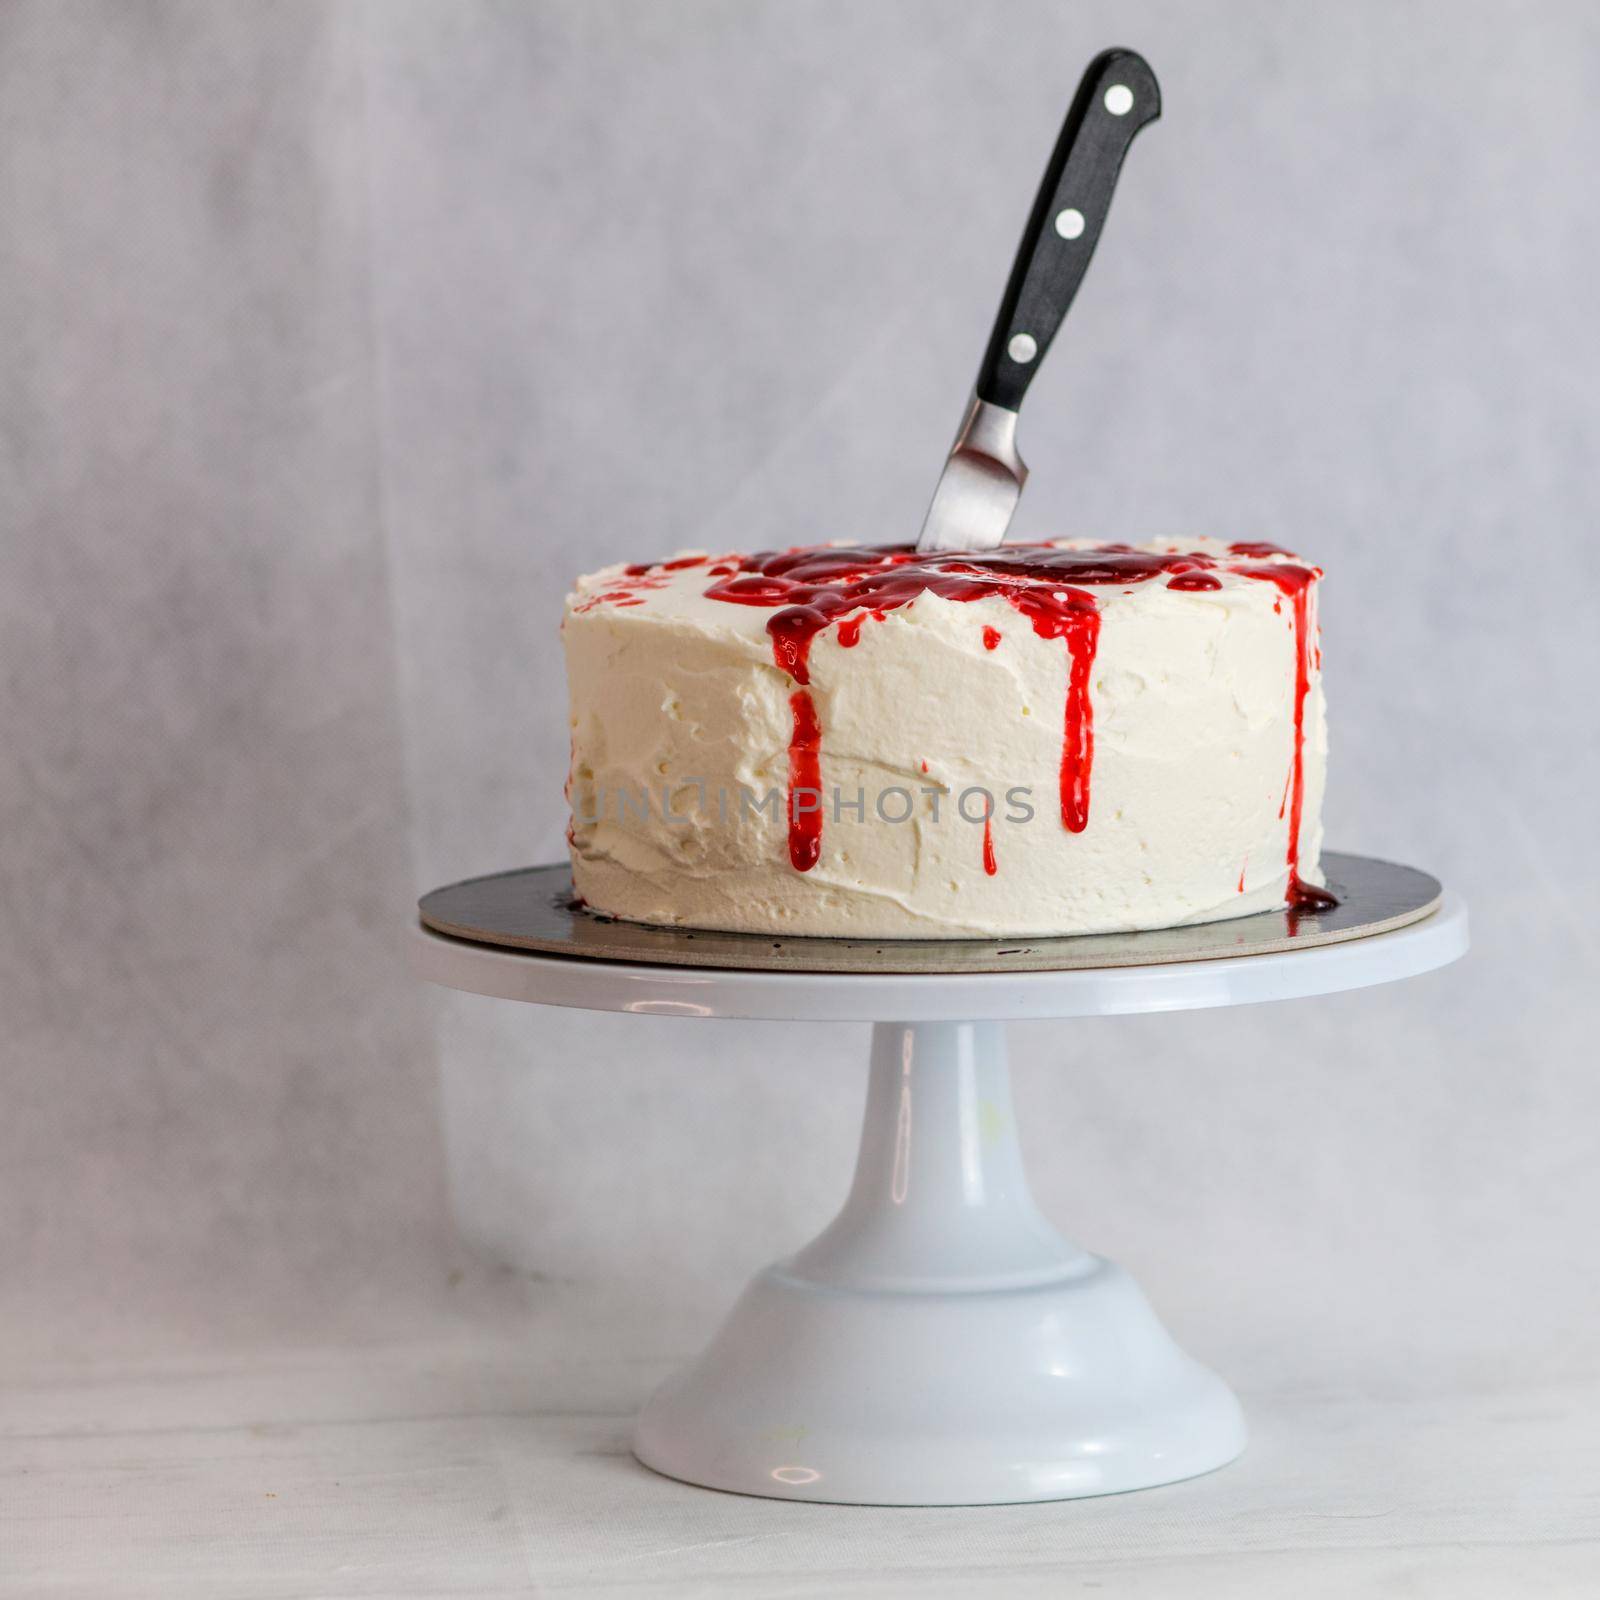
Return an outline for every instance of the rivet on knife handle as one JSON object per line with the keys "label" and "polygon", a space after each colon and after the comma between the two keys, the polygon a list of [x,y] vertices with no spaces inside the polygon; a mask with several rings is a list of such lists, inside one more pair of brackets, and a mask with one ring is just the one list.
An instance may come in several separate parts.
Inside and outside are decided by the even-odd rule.
{"label": "rivet on knife handle", "polygon": [[987,549],[1002,542],[1028,472],[1015,447],[1016,412],[1079,287],[1104,224],[1123,159],[1137,131],[1160,115],[1160,90],[1150,66],[1135,51],[1111,49],[1094,58],[1081,81],[1035,199],[978,376],[973,399],[930,505],[917,546],[923,550]]}

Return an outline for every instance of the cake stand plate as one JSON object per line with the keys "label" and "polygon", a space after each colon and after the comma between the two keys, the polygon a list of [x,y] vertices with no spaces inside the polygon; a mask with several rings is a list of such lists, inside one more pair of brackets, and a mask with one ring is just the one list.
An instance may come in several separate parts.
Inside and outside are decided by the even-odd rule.
{"label": "cake stand plate", "polygon": [[650,1468],[697,1485],[780,1498],[868,1504],[975,1504],[1071,1498],[1165,1484],[1223,1466],[1245,1446],[1239,1403],[1221,1380],[1180,1351],[1128,1275],[1063,1238],[1036,1208],[1021,1165],[1001,1021],[1171,1010],[1300,997],[1392,981],[1448,964],[1467,950],[1466,910],[1425,873],[1363,857],[1330,854],[1323,859],[1342,906],[1320,917],[1273,913],[1163,932],[1046,941],[858,942],[693,933],[610,922],[573,906],[565,866],[524,869],[429,894],[411,948],[419,977],[467,992],[545,1004],[690,1017],[874,1021],[866,1111],[855,1180],[840,1215],[815,1241],[756,1276],[703,1356],[658,1389],[637,1420],[634,1453]]}

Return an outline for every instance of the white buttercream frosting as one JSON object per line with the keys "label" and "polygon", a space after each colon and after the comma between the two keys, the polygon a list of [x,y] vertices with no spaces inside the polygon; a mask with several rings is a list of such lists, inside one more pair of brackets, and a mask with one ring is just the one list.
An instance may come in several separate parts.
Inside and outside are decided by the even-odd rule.
{"label": "white buttercream frosting", "polygon": [[[1045,637],[1004,593],[959,600],[928,590],[879,613],[862,606],[832,614],[810,644],[807,685],[778,665],[769,626],[779,608],[714,598],[743,558],[690,552],[648,569],[613,566],[579,579],[563,621],[571,706],[571,844],[575,889],[593,910],[637,921],[759,933],[888,938],[1047,935],[1140,929],[1227,918],[1283,905],[1292,877],[1317,885],[1327,744],[1316,622],[1317,578],[1303,579],[1303,632],[1297,632],[1295,597],[1262,567],[1305,568],[1297,557],[1210,540],[1135,546],[1146,554],[1190,553],[1217,587],[1171,588],[1171,574],[1084,586],[1099,621],[1085,684],[1092,735],[1082,831],[1064,827],[1060,788],[1071,650],[1063,637]],[[798,696],[807,696],[820,732],[820,848],[809,870],[796,869],[788,816]],[[1296,760],[1302,777],[1297,863],[1288,859]],[[1297,755],[1297,652],[1303,636],[1305,686]],[[1128,549],[1061,540],[1052,550]],[[994,799],[985,847],[984,790]]]}

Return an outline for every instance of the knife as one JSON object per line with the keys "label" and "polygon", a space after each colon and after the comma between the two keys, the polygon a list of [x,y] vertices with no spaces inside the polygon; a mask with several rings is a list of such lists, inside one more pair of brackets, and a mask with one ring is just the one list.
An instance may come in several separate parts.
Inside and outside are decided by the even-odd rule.
{"label": "knife", "polygon": [[969,406],[931,501],[916,548],[921,551],[988,550],[1002,543],[1028,475],[1016,446],[1017,414],[1028,387],[1079,287],[1101,232],[1122,162],[1136,133],[1160,115],[1160,88],[1150,66],[1134,51],[1112,48],[1094,58],[1081,80],[1043,178],[1020,243]]}

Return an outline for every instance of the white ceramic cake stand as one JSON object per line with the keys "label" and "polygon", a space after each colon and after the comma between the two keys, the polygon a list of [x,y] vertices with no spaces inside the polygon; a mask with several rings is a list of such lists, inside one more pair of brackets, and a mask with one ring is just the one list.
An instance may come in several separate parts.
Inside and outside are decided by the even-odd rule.
{"label": "white ceramic cake stand", "polygon": [[1158,933],[1047,941],[858,944],[680,932],[609,922],[572,907],[566,867],[530,869],[445,888],[425,898],[413,958],[419,976],[462,991],[542,1004],[682,1017],[875,1022],[865,1120],[854,1184],[839,1216],[816,1240],[756,1276],[703,1356],[656,1391],[638,1419],[633,1449],[646,1466],[691,1483],[768,1497],[868,1504],[975,1504],[1059,1499],[1137,1489],[1203,1474],[1235,1458],[1246,1442],[1240,1406],[1223,1382],[1177,1347],[1129,1276],[1062,1237],[1034,1205],[1020,1158],[1001,1022],[1173,1010],[1312,996],[1410,977],[1451,962],[1467,949],[1466,911],[1428,875],[1364,858],[1332,855],[1324,860],[1343,901],[1337,912],[1297,920],[1281,913]]}

